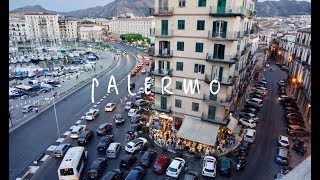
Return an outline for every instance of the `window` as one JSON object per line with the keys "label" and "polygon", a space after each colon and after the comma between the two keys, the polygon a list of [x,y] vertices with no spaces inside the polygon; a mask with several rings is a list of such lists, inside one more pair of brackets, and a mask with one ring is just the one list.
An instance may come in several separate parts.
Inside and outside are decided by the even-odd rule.
{"label": "window", "polygon": [[206,0],[198,0],[198,7],[206,7]]}
{"label": "window", "polygon": [[203,43],[196,43],[195,52],[203,52]]}
{"label": "window", "polygon": [[214,51],[213,58],[224,59],[225,45],[219,44],[214,44]]}
{"label": "window", "polygon": [[194,68],[194,72],[197,73],[199,73],[204,74],[205,70],[205,65],[197,64],[195,64]]}
{"label": "window", "polygon": [[179,0],[179,7],[185,7],[186,2],[184,1],[186,0]]}
{"label": "window", "polygon": [[176,65],[176,70],[179,71],[183,71],[183,62],[177,62]]}
{"label": "window", "polygon": [[226,38],[227,26],[227,22],[225,21],[215,21],[213,22],[212,37],[217,37]]}
{"label": "window", "polygon": [[199,103],[192,102],[192,111],[199,111]]}
{"label": "window", "polygon": [[182,101],[178,99],[175,99],[175,107],[180,108],[181,108]]}
{"label": "window", "polygon": [[180,81],[176,81],[176,89],[178,90],[182,90],[182,82]]}
{"label": "window", "polygon": [[197,30],[204,30],[205,28],[205,21],[203,20],[197,20]]}
{"label": "window", "polygon": [[185,20],[178,20],[178,30],[184,30],[185,28]]}
{"label": "window", "polygon": [[184,42],[179,42],[178,40],[177,45],[177,51],[184,51]]}

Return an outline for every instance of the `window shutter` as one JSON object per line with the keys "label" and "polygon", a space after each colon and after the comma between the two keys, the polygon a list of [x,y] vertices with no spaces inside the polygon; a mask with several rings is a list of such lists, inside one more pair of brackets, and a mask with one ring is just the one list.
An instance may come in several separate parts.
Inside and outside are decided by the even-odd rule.
{"label": "window shutter", "polygon": [[198,64],[195,64],[194,67],[194,72],[197,73],[198,71]]}
{"label": "window shutter", "polygon": [[201,68],[201,73],[204,74],[205,69],[205,65],[202,65]]}
{"label": "window shutter", "polygon": [[170,63],[171,62],[167,61],[167,70],[170,70]]}
{"label": "window shutter", "polygon": [[224,21],[223,24],[223,32],[222,37],[225,38],[226,38],[227,28],[227,21]]}
{"label": "window shutter", "polygon": [[217,58],[221,59],[224,59],[225,45],[220,45],[219,50],[219,57]]}
{"label": "window shutter", "polygon": [[218,44],[214,44],[214,47],[213,58],[217,58],[218,56]]}
{"label": "window shutter", "polygon": [[212,33],[212,37],[215,37],[216,35],[216,31],[217,21],[213,21]]}

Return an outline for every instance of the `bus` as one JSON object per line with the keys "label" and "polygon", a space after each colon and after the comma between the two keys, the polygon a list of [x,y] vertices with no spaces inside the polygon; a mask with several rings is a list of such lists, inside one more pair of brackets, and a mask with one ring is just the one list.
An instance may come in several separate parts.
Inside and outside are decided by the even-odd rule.
{"label": "bus", "polygon": [[87,149],[84,147],[76,146],[78,147],[72,147],[68,150],[61,163],[59,167],[58,172],[59,180],[78,180],[80,179],[80,175],[84,167],[87,157]]}

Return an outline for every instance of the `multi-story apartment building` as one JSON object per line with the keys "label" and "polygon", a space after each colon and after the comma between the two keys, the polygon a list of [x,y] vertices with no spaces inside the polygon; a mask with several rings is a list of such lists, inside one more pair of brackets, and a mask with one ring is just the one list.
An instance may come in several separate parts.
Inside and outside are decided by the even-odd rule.
{"label": "multi-story apartment building", "polygon": [[27,25],[27,29],[26,27],[28,39],[36,39],[40,41],[44,39],[52,40],[56,40],[60,39],[60,35],[58,19],[58,14],[40,13],[32,13],[28,14],[25,14],[26,23]]}
{"label": "multi-story apartment building", "polygon": [[101,26],[98,26],[94,24],[82,24],[79,28],[79,39],[82,40],[87,40],[85,41],[93,40],[97,42],[102,40],[102,37],[103,31]]}
{"label": "multi-story apartment building", "polygon": [[283,64],[289,65],[289,61],[293,60],[292,59],[292,55],[295,50],[294,51],[295,41],[296,35],[291,34],[287,34],[281,38],[279,42],[279,50],[278,54],[282,57],[281,62]]}
{"label": "multi-story apartment building", "polygon": [[[155,80],[155,86],[152,90],[155,94],[155,102],[151,107],[159,112],[169,113],[174,119],[176,128],[182,127],[178,131],[183,131],[184,124],[190,123],[189,119],[192,117],[197,119],[196,124],[192,124],[193,127],[202,126],[201,123],[207,121],[211,129],[210,134],[215,141],[219,125],[227,125],[230,109],[235,97],[237,87],[240,83],[239,78],[242,74],[245,67],[247,59],[250,54],[251,48],[248,37],[252,33],[251,29],[252,25],[252,18],[254,14],[254,0],[240,0],[236,1],[218,0],[209,1],[205,0],[192,1],[184,0],[175,1],[171,0],[155,0],[155,8],[150,8],[150,13],[155,16],[155,66],[154,70]],[[199,91],[192,94],[183,92],[185,78],[187,81],[192,80],[194,85],[196,78],[199,82]],[[168,89],[175,94],[161,93],[161,78],[168,75],[172,80]],[[219,93],[215,95],[210,92],[210,82],[216,78],[220,83],[220,88]],[[218,87],[214,83],[211,88],[215,92]],[[209,136],[200,132],[196,139],[202,136]],[[201,142],[211,145],[215,143],[212,140],[211,142]],[[165,80],[164,84],[170,83],[170,80]],[[190,128],[188,133],[193,134]],[[178,132],[178,137],[182,134]]]}
{"label": "multi-story apartment building", "polygon": [[291,77],[291,88],[293,93],[297,99],[297,104],[301,105],[301,110],[307,118],[307,122],[311,124],[311,28],[307,28],[298,30],[294,45],[294,52],[292,55],[292,60],[289,66],[289,73]]}
{"label": "multi-story apartment building", "polygon": [[20,19],[16,18],[13,18],[9,19],[9,40],[13,42],[26,42],[27,40],[26,22],[27,21]]}
{"label": "multi-story apartment building", "polygon": [[120,37],[121,34],[129,34],[131,33],[140,34],[147,37],[152,35],[153,30],[155,26],[155,21],[154,17],[134,17],[132,18],[116,18],[109,20],[109,29],[111,33],[114,37]]}
{"label": "multi-story apartment building", "polygon": [[109,23],[107,22],[110,22],[106,19],[98,19],[94,22],[96,22],[96,25],[101,26],[103,31],[106,33],[109,31]]}
{"label": "multi-story apartment building", "polygon": [[60,39],[63,40],[72,39],[76,39],[78,35],[78,23],[76,19],[60,16],[59,15],[58,20],[60,35]]}

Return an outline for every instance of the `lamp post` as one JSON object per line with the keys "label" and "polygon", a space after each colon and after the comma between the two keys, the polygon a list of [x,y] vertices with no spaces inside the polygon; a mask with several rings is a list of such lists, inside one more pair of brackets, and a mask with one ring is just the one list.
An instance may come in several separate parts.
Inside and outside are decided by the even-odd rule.
{"label": "lamp post", "polygon": [[53,104],[55,116],[56,125],[57,125],[58,138],[60,138],[60,133],[58,121],[56,110],[55,102],[54,98],[55,100],[55,97],[53,93],[53,89],[51,89],[53,100]]}

